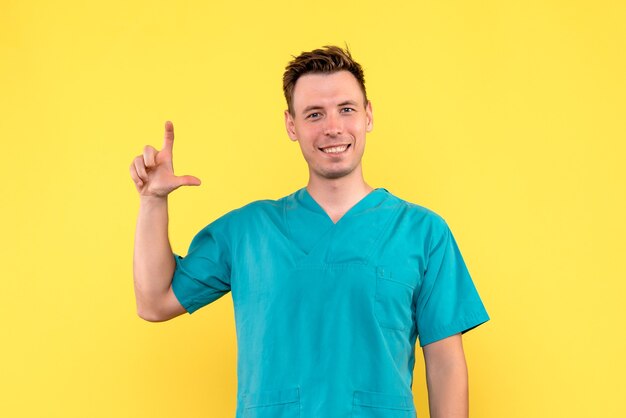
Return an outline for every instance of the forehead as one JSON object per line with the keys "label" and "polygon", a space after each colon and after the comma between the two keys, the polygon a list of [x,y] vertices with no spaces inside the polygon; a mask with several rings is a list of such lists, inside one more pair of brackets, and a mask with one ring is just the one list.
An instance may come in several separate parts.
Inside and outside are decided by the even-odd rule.
{"label": "forehead", "polygon": [[363,95],[359,84],[356,78],[348,71],[344,70],[332,73],[309,73],[299,77],[294,88],[293,95],[293,106],[296,111],[310,105],[330,105],[347,100],[359,101],[363,101]]}

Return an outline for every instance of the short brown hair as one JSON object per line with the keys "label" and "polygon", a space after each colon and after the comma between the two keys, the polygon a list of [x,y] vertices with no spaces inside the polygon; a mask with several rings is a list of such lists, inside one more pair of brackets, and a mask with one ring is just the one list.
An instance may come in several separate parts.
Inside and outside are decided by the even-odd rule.
{"label": "short brown hair", "polygon": [[293,104],[293,93],[297,80],[303,75],[309,73],[325,73],[329,74],[343,70],[346,70],[353,74],[360,86],[364,97],[364,106],[367,102],[367,98],[363,71],[361,65],[354,61],[347,46],[345,50],[337,46],[327,45],[320,49],[316,49],[309,52],[302,52],[298,57],[292,56],[294,59],[286,66],[283,78],[283,89],[289,112],[292,116],[294,115]]}

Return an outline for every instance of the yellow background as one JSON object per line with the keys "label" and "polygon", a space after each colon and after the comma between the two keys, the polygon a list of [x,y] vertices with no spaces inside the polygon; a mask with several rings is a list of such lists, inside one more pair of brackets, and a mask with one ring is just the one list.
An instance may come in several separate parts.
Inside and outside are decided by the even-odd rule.
{"label": "yellow background", "polygon": [[[347,45],[365,69],[366,84],[374,111],[374,130],[368,137],[363,169],[368,183],[440,213],[449,223],[492,320],[463,337],[470,375],[470,408],[473,418],[626,417],[625,259],[626,7],[622,1],[544,1],[296,2],[30,1],[0,2],[1,277],[0,417],[234,417],[236,398],[236,339],[231,294],[193,314],[162,323],[149,323],[136,316],[132,272],[132,247],[138,200],[127,168],[146,143],[161,148],[164,120],[175,122],[175,167],[178,174],[194,174],[204,181],[200,188],[181,188],[170,197],[170,236],[174,250],[185,255],[191,238],[200,228],[227,211],[259,198],[280,198],[307,184],[307,168],[297,145],[288,140],[283,123],[282,71],[292,55],[327,44]],[[422,356],[418,348],[414,392],[419,417],[429,417]]]}

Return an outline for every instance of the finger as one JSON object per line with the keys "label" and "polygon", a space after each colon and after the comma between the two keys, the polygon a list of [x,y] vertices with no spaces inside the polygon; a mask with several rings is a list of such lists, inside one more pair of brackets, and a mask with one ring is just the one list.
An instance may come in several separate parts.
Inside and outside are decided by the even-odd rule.
{"label": "finger", "polygon": [[150,168],[156,166],[156,158],[157,150],[153,147],[147,144],[144,148],[143,155],[143,159],[145,167]]}
{"label": "finger", "polygon": [[198,186],[201,184],[201,180],[198,178],[193,176],[187,175],[183,175],[185,176],[177,176],[179,187],[182,186]]}
{"label": "finger", "polygon": [[132,179],[138,188],[143,186],[143,182],[139,177],[136,170],[134,162],[130,165],[130,174]]}
{"label": "finger", "polygon": [[164,136],[163,149],[167,149],[171,152],[173,150],[174,134],[173,123],[170,121],[166,121],[165,124],[165,132]]}
{"label": "finger", "polygon": [[148,180],[148,176],[144,163],[143,156],[138,156],[134,159],[134,163],[136,171],[141,180],[145,182]]}

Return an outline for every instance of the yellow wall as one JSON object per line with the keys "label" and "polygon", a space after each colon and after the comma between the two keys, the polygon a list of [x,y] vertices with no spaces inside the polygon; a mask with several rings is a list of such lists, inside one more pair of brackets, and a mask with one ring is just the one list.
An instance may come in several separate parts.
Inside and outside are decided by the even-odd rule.
{"label": "yellow wall", "polygon": [[[0,417],[233,417],[235,412],[236,350],[232,300],[229,294],[195,314],[163,323],[147,323],[136,315],[132,279],[132,246],[138,200],[127,170],[131,161],[147,143],[161,148],[163,122],[171,118],[176,128],[175,163],[178,174],[194,174],[204,181],[200,188],[182,188],[170,197],[170,235],[174,250],[184,254],[194,233],[216,217],[251,200],[285,196],[307,183],[306,167],[297,145],[288,140],[283,124],[282,70],[293,54],[331,43],[348,46],[364,67],[375,120],[363,162],[367,182],[440,213],[450,224],[492,320],[463,337],[470,373],[470,415],[483,418],[626,417],[625,265],[626,5],[619,1],[528,1],[284,2],[42,1],[3,1],[0,5],[0,157],[2,288],[0,295],[2,334],[0,369]],[[428,417],[422,353],[418,348],[414,391],[419,417]]]}

